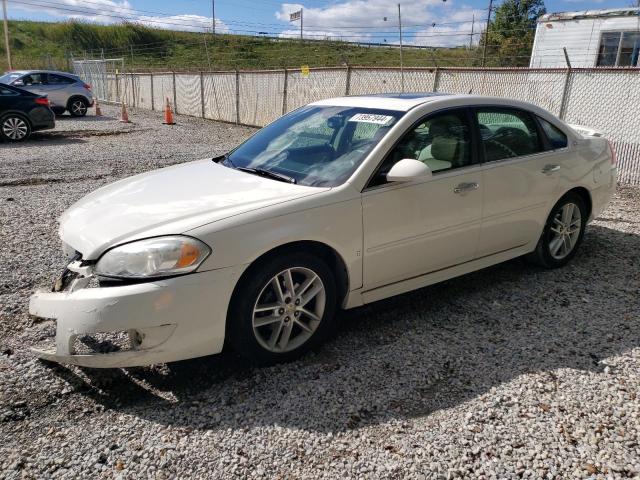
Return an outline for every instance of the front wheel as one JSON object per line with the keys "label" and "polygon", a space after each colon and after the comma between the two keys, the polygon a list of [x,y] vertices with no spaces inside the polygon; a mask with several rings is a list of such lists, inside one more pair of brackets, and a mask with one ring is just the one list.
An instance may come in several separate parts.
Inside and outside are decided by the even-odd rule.
{"label": "front wheel", "polygon": [[315,256],[303,253],[293,253],[277,257],[256,266],[249,271],[234,293],[229,311],[228,322],[229,341],[236,351],[253,363],[259,365],[267,365],[296,359],[323,340],[333,328],[336,305],[336,289],[334,277],[325,262]]}
{"label": "front wheel", "polygon": [[20,115],[12,114],[8,114],[0,119],[0,135],[5,141],[16,142],[23,141],[29,137],[31,132],[31,127],[28,121]]}
{"label": "front wheel", "polygon": [[531,259],[536,263],[546,268],[557,268],[563,266],[571,260],[576,253],[579,246],[582,241],[587,220],[587,212],[583,199],[575,193],[569,193],[559,200],[551,211],[542,234],[535,251],[531,255]]}

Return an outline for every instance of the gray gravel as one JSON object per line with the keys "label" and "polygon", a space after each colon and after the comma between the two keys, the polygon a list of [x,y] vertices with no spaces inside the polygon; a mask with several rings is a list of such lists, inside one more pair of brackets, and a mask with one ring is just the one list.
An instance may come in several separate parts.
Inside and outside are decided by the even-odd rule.
{"label": "gray gravel", "polygon": [[160,114],[132,112],[133,125],[122,125],[111,119],[59,120],[57,131],[40,133],[22,146],[0,145],[0,478],[6,478],[382,478],[616,478],[640,476],[640,218],[640,189],[622,188],[607,211],[589,229],[580,253],[570,265],[558,271],[543,271],[518,260],[342,314],[340,331],[329,343],[296,363],[252,370],[230,354],[147,368],[106,371],[55,366],[35,360],[25,349],[52,331],[50,322],[34,322],[25,309],[32,289],[49,285],[64,264],[56,234],[56,217],[76,199],[103,184],[137,172],[223,152],[250,134],[251,129],[181,117],[175,127],[160,126]]}

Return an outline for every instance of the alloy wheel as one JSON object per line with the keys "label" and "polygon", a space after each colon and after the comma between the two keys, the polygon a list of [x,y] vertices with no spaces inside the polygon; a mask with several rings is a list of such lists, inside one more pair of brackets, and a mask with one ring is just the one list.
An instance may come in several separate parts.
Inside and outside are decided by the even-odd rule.
{"label": "alloy wheel", "polygon": [[554,259],[560,260],[568,256],[573,250],[580,236],[582,221],[580,208],[576,204],[569,202],[562,206],[558,211],[554,217],[550,229],[552,235],[549,241],[549,252]]}
{"label": "alloy wheel", "polygon": [[87,107],[83,101],[81,100],[77,100],[73,102],[71,106],[71,110],[74,115],[81,116],[85,115],[87,111]]}
{"label": "alloy wheel", "polygon": [[298,348],[310,339],[322,321],[326,303],[326,289],[319,275],[310,269],[302,267],[294,267],[285,270],[274,276],[262,289],[254,306],[252,322],[253,330],[256,339],[263,348],[271,352],[284,353]]}
{"label": "alloy wheel", "polygon": [[2,129],[4,136],[12,140],[16,141],[24,139],[28,133],[28,126],[24,120],[18,117],[9,117],[4,121],[2,125]]}

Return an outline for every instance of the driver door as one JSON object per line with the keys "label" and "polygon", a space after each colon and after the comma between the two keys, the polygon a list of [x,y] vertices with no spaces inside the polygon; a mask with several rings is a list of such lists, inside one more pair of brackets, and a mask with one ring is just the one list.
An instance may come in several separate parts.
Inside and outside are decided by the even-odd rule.
{"label": "driver door", "polygon": [[[481,181],[481,167],[477,165],[476,151],[473,147],[470,113],[465,109],[452,109],[426,116],[410,129],[384,160],[370,184],[362,193],[364,239],[363,272],[364,289],[369,290],[467,262],[475,259],[481,223],[483,188]],[[433,172],[433,177],[402,183],[386,182],[384,176],[396,162],[405,158],[413,158],[424,162]]]}

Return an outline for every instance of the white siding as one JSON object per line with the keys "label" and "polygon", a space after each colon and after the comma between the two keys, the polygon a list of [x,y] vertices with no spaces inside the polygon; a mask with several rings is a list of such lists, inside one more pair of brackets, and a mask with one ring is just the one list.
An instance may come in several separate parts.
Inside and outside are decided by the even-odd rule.
{"label": "white siding", "polygon": [[542,68],[567,67],[562,47],[566,47],[572,67],[595,67],[600,40],[600,32],[605,31],[639,30],[640,24],[640,16],[622,16],[616,17],[600,18],[596,17],[562,20],[550,20],[539,22],[537,26],[535,39],[530,64],[531,68]]}

